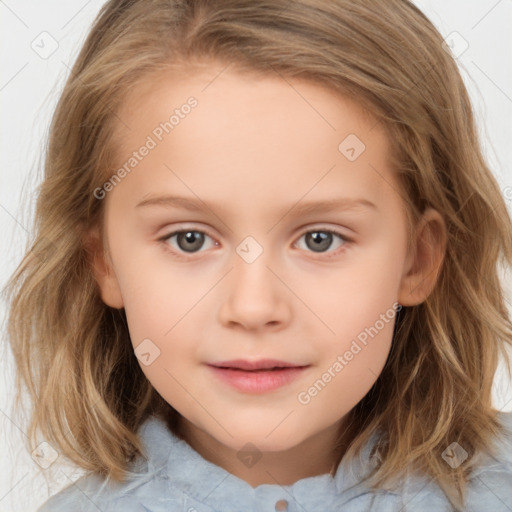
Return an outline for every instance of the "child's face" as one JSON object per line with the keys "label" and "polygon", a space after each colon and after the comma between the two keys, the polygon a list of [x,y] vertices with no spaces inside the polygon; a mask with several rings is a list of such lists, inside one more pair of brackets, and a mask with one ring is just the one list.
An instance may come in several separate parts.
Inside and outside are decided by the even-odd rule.
{"label": "child's face", "polygon": [[[396,302],[407,303],[409,261],[405,213],[397,182],[390,167],[388,142],[384,130],[354,104],[317,85],[275,77],[257,79],[214,65],[178,80],[169,74],[132,93],[118,117],[119,168],[137,152],[125,177],[106,194],[105,230],[114,273],[99,278],[104,302],[126,310],[131,339],[141,361],[141,367],[153,386],[186,420],[228,447],[238,449],[251,440],[260,450],[286,450],[321,432],[334,433],[347,413],[366,395],[382,370],[391,347]],[[282,386],[257,392],[237,389],[222,379],[208,364],[237,359],[260,360],[267,357],[306,367]],[[349,208],[336,206],[298,211],[309,203],[358,199],[366,201]],[[193,208],[174,203],[140,206],[140,202],[162,196],[184,197]],[[178,229],[188,231],[190,235],[160,240]],[[330,236],[325,230],[336,230],[346,241],[336,235]],[[184,107],[191,96],[198,100]]]}

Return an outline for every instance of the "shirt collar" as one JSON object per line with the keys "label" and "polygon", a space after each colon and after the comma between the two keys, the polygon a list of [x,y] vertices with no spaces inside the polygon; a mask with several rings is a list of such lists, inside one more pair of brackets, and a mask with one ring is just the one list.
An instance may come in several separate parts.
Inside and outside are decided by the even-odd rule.
{"label": "shirt collar", "polygon": [[[250,510],[258,505],[259,510],[278,510],[275,506],[278,502],[295,501],[307,510],[313,510],[322,504],[325,506],[331,499],[339,504],[341,496],[344,502],[371,491],[361,483],[371,468],[370,453],[379,436],[376,431],[365,444],[350,466],[343,458],[334,476],[327,474],[304,478],[290,485],[263,484],[254,488],[248,483],[205,459],[185,441],[172,432],[164,421],[156,417],[151,417],[141,426],[140,436],[146,450],[148,475],[159,473],[167,482],[169,494],[180,490],[194,500],[224,512],[238,512],[240,507]],[[374,492],[396,495],[398,493],[388,490],[379,490]],[[318,502],[318,496],[322,496],[322,503]],[[155,498],[148,495],[150,501]]]}

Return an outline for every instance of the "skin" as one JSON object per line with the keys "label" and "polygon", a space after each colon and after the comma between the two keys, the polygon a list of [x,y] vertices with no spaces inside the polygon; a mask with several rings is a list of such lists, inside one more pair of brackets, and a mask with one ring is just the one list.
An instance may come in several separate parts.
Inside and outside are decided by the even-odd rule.
{"label": "skin", "polygon": [[[93,270],[105,305],[125,309],[133,348],[148,338],[161,353],[149,366],[140,365],[153,387],[181,414],[185,439],[199,454],[254,486],[262,484],[290,484],[302,478],[329,473],[336,457],[334,447],[348,413],[368,392],[384,367],[391,345],[394,319],[388,322],[308,404],[299,403],[298,394],[308,389],[348,349],[357,335],[375,323],[396,302],[408,307],[422,302],[434,287],[444,252],[445,224],[437,211],[427,210],[414,232],[414,244],[408,248],[404,199],[392,169],[387,133],[357,104],[319,85],[272,75],[256,77],[210,62],[185,75],[166,71],[130,92],[120,111],[116,137],[120,166],[174,110],[193,95],[199,103],[105,198],[104,240],[92,229],[87,236],[87,245],[93,248]],[[309,366],[299,378],[275,391],[252,395],[235,390],[218,380],[204,363],[234,359],[272,358]],[[333,209],[313,214],[294,214],[293,205],[339,197],[366,199],[377,208]],[[167,193],[201,200],[212,208],[202,213],[169,206],[135,207],[142,199]],[[356,134],[367,149],[352,163],[337,148],[348,134]],[[178,239],[158,240],[179,229],[207,232],[195,252],[185,252],[193,243]],[[248,235],[254,238],[264,251],[249,264],[235,250]],[[242,464],[236,453],[250,441],[263,456],[252,468]],[[351,241],[335,236],[317,253],[308,233],[334,229]]]}

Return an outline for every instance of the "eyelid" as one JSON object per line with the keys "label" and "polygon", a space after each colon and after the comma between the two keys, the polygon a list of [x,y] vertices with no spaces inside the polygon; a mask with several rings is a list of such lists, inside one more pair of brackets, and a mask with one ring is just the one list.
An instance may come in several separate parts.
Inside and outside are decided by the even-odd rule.
{"label": "eyelid", "polygon": [[216,240],[216,236],[207,228],[203,227],[191,226],[182,225],[178,224],[178,225],[174,227],[159,238],[159,240],[166,239],[178,233],[182,232],[191,231],[196,232],[203,233],[207,235],[212,239]]}
{"label": "eyelid", "polygon": [[[353,242],[352,238],[346,235],[337,228],[329,227],[325,225],[314,225],[311,227],[307,227],[310,225],[304,225],[296,230],[300,236],[302,236],[307,233],[318,231],[324,232],[328,232],[339,236],[347,241]],[[176,234],[180,232],[189,231],[199,232],[207,235],[212,239],[216,240],[216,235],[213,235],[211,231],[207,228],[199,227],[201,228],[179,225],[161,237],[160,236],[158,240],[167,239],[171,236]],[[348,230],[350,228],[345,228]]]}
{"label": "eyelid", "polygon": [[[339,236],[344,239],[348,241],[353,241],[351,237],[347,236],[342,230],[342,228],[335,227],[331,227],[327,225],[319,224],[307,224],[309,225],[301,226],[298,230],[300,237],[307,233],[314,232],[328,232]],[[354,231],[347,227],[345,230]]]}
{"label": "eyelid", "polygon": [[[338,237],[344,242],[343,245],[335,250],[331,251],[316,253],[313,251],[306,251],[312,254],[325,255],[324,258],[333,257],[346,250],[347,246],[354,242],[353,238],[347,236],[337,228],[334,228],[323,225],[314,225],[310,227],[307,225],[301,227],[293,246],[296,247],[299,240],[306,234],[313,232],[319,232],[330,233]],[[206,228],[199,228],[182,225],[178,225],[166,234],[158,238],[158,241],[162,242],[170,252],[180,257],[185,257],[188,255],[200,254],[205,251],[199,251],[195,253],[189,253],[177,251],[173,248],[171,248],[167,242],[169,239],[178,234],[188,231],[198,232],[208,236],[214,241],[214,245],[218,247],[219,243],[214,235]]]}
{"label": "eyelid", "polygon": [[353,244],[354,240],[348,237],[338,229],[325,226],[316,226],[306,229],[301,229],[299,236],[296,238],[296,242],[293,243],[296,248],[300,240],[306,233],[318,232],[329,233],[341,239],[342,245],[335,249],[324,252],[306,251],[313,256],[313,258],[324,261],[329,259],[338,257],[342,254]]}

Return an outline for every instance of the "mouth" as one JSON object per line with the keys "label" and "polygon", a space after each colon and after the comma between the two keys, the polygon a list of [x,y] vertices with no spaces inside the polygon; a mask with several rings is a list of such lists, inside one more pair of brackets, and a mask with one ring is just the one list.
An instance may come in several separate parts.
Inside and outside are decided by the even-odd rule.
{"label": "mouth", "polygon": [[242,360],[234,360],[208,364],[217,368],[239,370],[251,372],[264,372],[280,370],[292,368],[302,368],[308,366],[307,364],[298,364],[282,361],[270,359],[264,359],[256,361]]}
{"label": "mouth", "polygon": [[299,365],[278,361],[279,362],[269,360],[253,362],[243,361],[238,360],[221,363],[209,364],[208,366],[213,370],[213,374],[226,384],[240,392],[251,394],[259,394],[275,390],[288,384],[300,376],[309,365]]}

